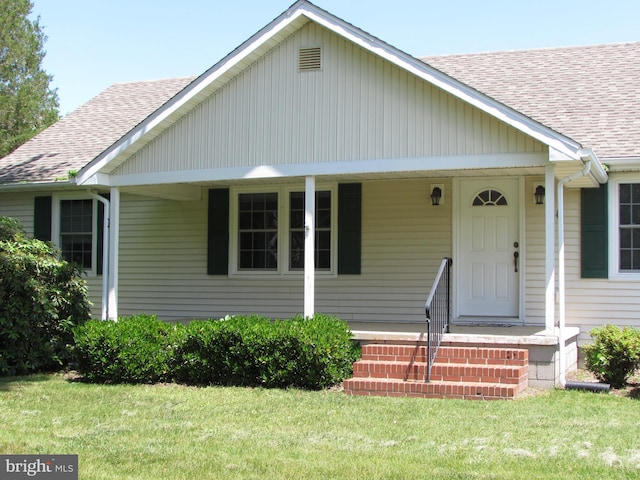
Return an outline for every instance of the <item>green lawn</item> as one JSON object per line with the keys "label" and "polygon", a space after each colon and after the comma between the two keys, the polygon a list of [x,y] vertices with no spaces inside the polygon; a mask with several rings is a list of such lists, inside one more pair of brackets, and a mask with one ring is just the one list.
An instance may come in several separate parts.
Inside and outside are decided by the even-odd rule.
{"label": "green lawn", "polygon": [[640,403],[633,398],[574,391],[552,391],[510,402],[496,402],[349,397],[338,391],[314,392],[235,388],[196,388],[173,385],[139,386],[105,386],[66,381],[62,375],[0,379],[0,453],[36,454],[78,454],[80,479],[339,479],[439,479],[640,478]]}

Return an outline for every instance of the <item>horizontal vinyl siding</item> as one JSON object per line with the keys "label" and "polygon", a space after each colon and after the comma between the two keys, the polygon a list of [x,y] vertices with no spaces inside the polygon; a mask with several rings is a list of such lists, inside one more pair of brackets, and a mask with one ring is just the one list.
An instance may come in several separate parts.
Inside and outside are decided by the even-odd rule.
{"label": "horizontal vinyl siding", "polygon": [[[314,24],[310,24],[285,41],[217,91],[174,125],[112,172],[123,175],[140,173],[371,159],[407,158],[452,155],[542,152],[541,144],[365,50]],[[323,49],[323,69],[318,72],[299,73],[297,67],[298,47],[320,45]]]}
{"label": "horizontal vinyl siding", "polygon": [[[267,276],[263,278],[246,278],[206,275],[206,201],[176,202],[122,194],[121,210],[119,314],[126,315],[141,312],[154,313],[164,319],[216,318],[229,314],[257,313],[275,317],[287,317],[303,312],[303,275]],[[316,276],[316,310],[349,319],[368,321],[410,320],[420,321],[424,319],[423,305],[442,258],[451,252],[450,200],[440,207],[431,207],[428,195],[429,180],[413,180],[363,183],[363,217],[362,274],[333,277]],[[438,178],[438,183],[445,183],[445,195],[449,196],[450,182]]]}
{"label": "horizontal vinyl siding", "polygon": [[533,202],[535,186],[544,184],[544,177],[532,177],[525,180],[525,191],[524,195],[525,209],[525,240],[523,245],[525,249],[525,296],[524,303],[525,323],[532,325],[545,325],[545,292],[546,288],[545,279],[545,242],[546,238],[545,225],[545,205],[537,205]]}
{"label": "horizontal vinyl siding", "polygon": [[33,236],[34,212],[34,199],[37,195],[33,193],[8,193],[0,195],[0,216],[4,216],[16,218],[21,224],[29,236]]}
{"label": "horizontal vinyl siding", "polygon": [[[565,199],[566,274],[566,321],[568,325],[577,326],[581,328],[580,342],[586,342],[590,340],[589,333],[591,329],[609,323],[621,326],[632,326],[640,329],[640,282],[634,281],[598,279],[581,279],[580,264],[580,190],[566,190]],[[609,248],[618,248],[615,244]]]}

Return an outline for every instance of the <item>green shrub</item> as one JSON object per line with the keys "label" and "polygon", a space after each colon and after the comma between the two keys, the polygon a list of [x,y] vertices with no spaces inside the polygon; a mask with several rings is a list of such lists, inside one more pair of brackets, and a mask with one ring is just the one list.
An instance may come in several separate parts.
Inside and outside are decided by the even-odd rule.
{"label": "green shrub", "polygon": [[122,319],[118,322],[90,321],[74,330],[76,345],[74,349],[79,371],[88,381],[120,383],[150,383],[162,381],[174,381],[194,385],[226,385],[321,389],[338,383],[351,375],[353,362],[359,358],[359,349],[351,340],[351,334],[345,322],[332,317],[317,315],[311,320],[298,317],[288,320],[273,320],[255,315],[227,317],[220,320],[194,321],[186,326],[161,322],[154,316],[141,315]]}
{"label": "green shrub", "polygon": [[117,322],[109,321],[91,320],[74,330],[75,344],[74,350],[78,371],[87,380],[97,382],[122,383],[148,383],[165,382],[173,380],[174,358],[174,351],[181,340],[184,329],[183,325],[175,325],[163,322],[151,315],[139,315],[121,319]]}
{"label": "green shrub", "polygon": [[56,370],[67,363],[70,358],[69,349],[73,342],[72,328],[85,322],[90,316],[90,305],[85,281],[81,277],[82,273],[78,267],[63,260],[59,251],[47,243],[27,237],[18,220],[0,216],[0,337],[2,341],[0,348],[0,376],[17,375]]}
{"label": "green shrub", "polygon": [[229,317],[216,321],[195,321],[188,325],[185,339],[177,354],[177,380],[188,384],[209,385],[236,385],[274,387],[294,387],[308,389],[321,389],[338,383],[351,375],[353,362],[359,357],[359,349],[351,340],[352,335],[345,321],[323,315],[317,315],[310,319],[299,317],[287,320],[274,320],[254,315]]}
{"label": "green shrub", "polygon": [[629,327],[620,328],[613,325],[606,325],[600,328],[592,329],[591,336],[594,340],[593,344],[584,346],[586,367],[600,380],[609,384],[615,388],[623,387],[626,383],[628,378],[640,365],[640,331]]}

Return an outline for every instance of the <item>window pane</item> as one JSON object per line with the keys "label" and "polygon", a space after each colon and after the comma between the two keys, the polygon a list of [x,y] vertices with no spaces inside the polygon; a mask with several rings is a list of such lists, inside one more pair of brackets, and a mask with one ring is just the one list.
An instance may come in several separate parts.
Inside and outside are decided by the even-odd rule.
{"label": "window pane", "polygon": [[620,231],[620,247],[623,248],[631,248],[632,245],[631,240],[632,235],[632,231],[631,229],[621,228]]}
{"label": "window pane", "polygon": [[[640,225],[640,204],[633,204],[631,208],[632,213],[631,216],[631,224],[636,225]],[[640,201],[640,197],[639,195],[639,199]]]}
{"label": "window pane", "polygon": [[623,270],[630,270],[631,268],[631,250],[627,249],[621,249],[620,252],[620,269]]}
{"label": "window pane", "polygon": [[620,225],[630,225],[631,223],[631,206],[629,205],[621,204],[619,209]]}
{"label": "window pane", "polygon": [[631,199],[631,185],[629,184],[620,184],[619,187],[619,200],[621,204],[624,203],[630,203]]}
{"label": "window pane", "polygon": [[290,231],[290,269],[300,269],[304,268],[304,231]]}

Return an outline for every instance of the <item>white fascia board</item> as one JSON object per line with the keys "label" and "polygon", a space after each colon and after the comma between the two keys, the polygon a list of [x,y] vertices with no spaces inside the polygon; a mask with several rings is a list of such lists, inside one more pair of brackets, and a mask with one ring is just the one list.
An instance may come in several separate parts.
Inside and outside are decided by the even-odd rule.
{"label": "white fascia board", "polygon": [[613,172],[630,171],[636,171],[640,170],[640,157],[628,157],[626,158],[609,158],[605,160],[606,165],[609,167],[609,171]]}
{"label": "white fascia board", "polygon": [[537,167],[544,167],[547,163],[546,154],[514,154],[465,156],[421,157],[393,159],[367,160],[297,164],[286,164],[266,166],[205,169],[135,174],[110,177],[110,186],[119,187],[159,184],[182,183],[196,183],[214,181],[225,181],[314,176],[324,176],[358,174],[386,174],[419,171],[424,172],[448,170],[456,170]]}

